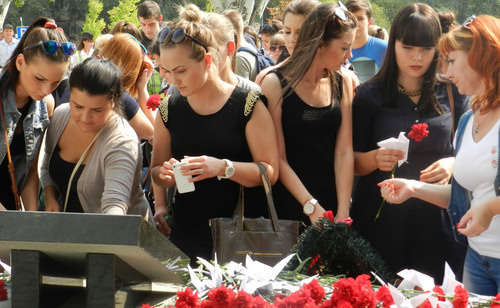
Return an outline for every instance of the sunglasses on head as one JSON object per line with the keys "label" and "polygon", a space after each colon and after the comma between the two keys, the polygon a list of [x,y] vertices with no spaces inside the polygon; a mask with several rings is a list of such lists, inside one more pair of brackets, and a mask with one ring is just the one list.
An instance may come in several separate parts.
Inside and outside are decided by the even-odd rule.
{"label": "sunglasses on head", "polygon": [[[186,30],[183,28],[178,28],[174,30],[173,29],[172,34],[170,40],[173,44],[177,44],[183,41],[186,37],[190,39],[195,43],[201,46],[205,49],[206,52],[208,52],[207,46],[201,41],[198,39],[186,33]],[[164,42],[170,33],[171,32],[169,28],[165,28],[160,31],[160,32],[158,36],[158,41],[161,45]]]}
{"label": "sunglasses on head", "polygon": [[129,33],[124,33],[126,34],[132,38],[141,46],[144,51],[143,56],[147,55],[148,53],[146,48],[136,37]]}
{"label": "sunglasses on head", "polygon": [[473,15],[467,19],[461,26],[462,29],[466,28],[470,29],[469,27],[476,18],[476,17],[477,16]]}
{"label": "sunglasses on head", "polygon": [[345,6],[341,1],[338,1],[338,6],[335,10],[334,14],[342,20],[345,21],[347,21],[348,18],[346,13],[348,10]]}
{"label": "sunglasses on head", "polygon": [[282,52],[283,51],[287,48],[286,47],[285,45],[277,45],[279,46],[274,45],[270,45],[270,51],[274,52],[274,51],[278,50]]}
{"label": "sunglasses on head", "polygon": [[61,48],[66,56],[70,56],[74,54],[76,50],[76,46],[72,43],[70,42],[66,42],[62,43],[54,41],[40,41],[36,43],[35,43],[24,48],[23,51],[24,51],[35,48],[41,45],[44,51],[47,55],[51,55],[55,53],[58,49],[59,48]]}

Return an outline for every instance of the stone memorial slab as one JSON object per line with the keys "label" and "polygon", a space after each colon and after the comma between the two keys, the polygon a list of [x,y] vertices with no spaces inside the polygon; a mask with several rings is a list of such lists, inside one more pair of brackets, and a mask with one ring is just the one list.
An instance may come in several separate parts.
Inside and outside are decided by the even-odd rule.
{"label": "stone memorial slab", "polygon": [[[12,266],[12,307],[21,307],[28,303],[28,298],[32,306],[38,298],[41,305],[53,296],[63,292],[70,297],[73,292],[77,301],[85,302],[87,307],[114,307],[115,293],[122,289],[135,289],[129,286],[140,285],[140,292],[174,292],[175,287],[168,287],[172,283],[183,284],[179,277],[165,267],[161,262],[187,257],[174,245],[140,216],[132,215],[119,216],[111,215],[70,213],[27,212],[1,211],[0,216],[0,259]],[[82,299],[81,289],[85,289],[85,295]],[[136,304],[130,303],[122,305],[132,307]]]}

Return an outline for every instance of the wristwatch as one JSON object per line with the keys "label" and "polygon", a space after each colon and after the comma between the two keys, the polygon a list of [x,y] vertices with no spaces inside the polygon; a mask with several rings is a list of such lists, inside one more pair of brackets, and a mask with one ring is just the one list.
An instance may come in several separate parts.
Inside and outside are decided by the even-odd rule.
{"label": "wristwatch", "polygon": [[231,161],[227,159],[223,159],[223,160],[226,164],[225,171],[225,175],[223,176],[217,176],[218,181],[219,180],[223,179],[227,179],[233,176],[235,172],[235,169],[232,162]]}
{"label": "wristwatch", "polygon": [[312,198],[306,202],[303,206],[303,213],[308,216],[309,216],[314,212],[315,208],[315,206],[318,202],[316,199]]}

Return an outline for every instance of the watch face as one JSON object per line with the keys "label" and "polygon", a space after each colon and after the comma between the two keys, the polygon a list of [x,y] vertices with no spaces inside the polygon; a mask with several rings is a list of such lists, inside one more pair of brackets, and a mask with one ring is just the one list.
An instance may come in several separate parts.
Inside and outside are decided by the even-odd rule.
{"label": "watch face", "polygon": [[315,207],[313,206],[315,205],[310,202],[308,202],[304,205],[303,210],[304,214],[309,215],[311,215],[314,211]]}
{"label": "watch face", "polygon": [[235,172],[235,170],[233,166],[228,166],[225,171],[225,174],[226,178],[229,178],[233,176]]}

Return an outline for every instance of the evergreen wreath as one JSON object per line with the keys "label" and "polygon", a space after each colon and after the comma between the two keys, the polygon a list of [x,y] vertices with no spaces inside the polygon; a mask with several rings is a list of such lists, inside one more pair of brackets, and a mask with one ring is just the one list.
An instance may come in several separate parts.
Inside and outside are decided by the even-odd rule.
{"label": "evergreen wreath", "polygon": [[395,276],[369,242],[365,239],[354,229],[350,228],[348,224],[340,222],[336,223],[324,217],[320,217],[316,223],[308,227],[301,235],[297,244],[294,249],[296,254],[288,264],[286,269],[294,270],[307,275],[342,275],[348,277],[356,277],[361,274],[366,274],[371,275],[372,271],[385,281],[391,281],[395,279]]}

